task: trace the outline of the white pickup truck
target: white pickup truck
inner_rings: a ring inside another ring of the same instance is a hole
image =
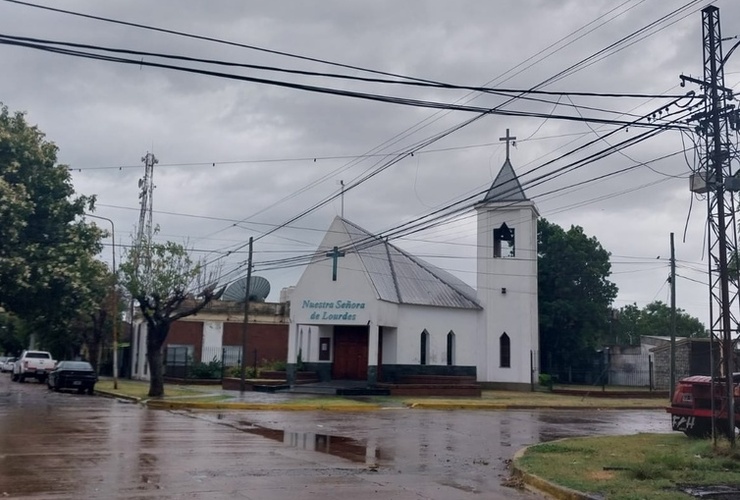
[[[24,350],[19,358],[14,364],[12,375],[12,380],[23,383],[26,377],[34,377],[40,382],[44,382],[50,372],[54,369],[56,362],[52,357],[50,353],[45,351],[38,351]]]

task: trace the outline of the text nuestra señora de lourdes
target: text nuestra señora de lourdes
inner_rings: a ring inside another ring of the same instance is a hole
[[[311,314],[310,319],[317,320],[340,320],[351,321],[356,319],[356,314],[350,311],[361,309],[365,309],[365,302],[355,302],[348,300],[322,301],[302,300],[302,309],[311,309],[315,310]]]

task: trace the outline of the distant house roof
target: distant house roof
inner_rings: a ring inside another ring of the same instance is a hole
[[[380,300],[401,304],[432,306],[469,309],[482,309],[477,299],[476,291],[457,277],[423,260],[413,256],[379,237],[342,218],[336,217],[342,224],[349,238],[343,249],[357,254]]]
[[[528,200],[520,183],[508,158],[507,158],[496,178],[495,178],[491,187],[482,201],[485,202],[503,202],[524,201]]]

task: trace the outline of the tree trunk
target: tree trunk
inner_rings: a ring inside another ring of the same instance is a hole
[[[162,349],[169,330],[169,323],[164,323],[149,331],[147,335],[147,360],[149,365],[150,385],[148,397],[164,397],[164,374],[163,353]]]
[[[149,397],[164,397],[164,377],[163,356],[161,346],[159,349],[149,350],[147,352],[147,359],[149,367],[150,380]]]

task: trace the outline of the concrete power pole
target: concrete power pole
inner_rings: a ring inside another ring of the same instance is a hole
[[[720,373],[726,378],[726,401],[719,410],[721,414],[727,413],[728,425],[727,436],[733,448],[735,444],[734,384],[732,380],[733,370],[734,336],[738,330],[738,318],[734,311],[738,308],[738,280],[730,280],[728,262],[737,257],[737,236],[733,192],[740,190],[740,179],[733,176],[730,163],[729,121],[737,122],[737,111],[727,103],[734,98],[732,90],[724,86],[724,60],[722,56],[722,40],[718,7],[710,6],[702,10],[704,69],[703,80],[681,75],[682,85],[688,82],[698,84],[704,92],[704,109],[690,118],[698,124],[696,129],[703,139],[705,161],[692,177],[692,191],[706,193],[708,208],[708,244],[710,300],[710,338],[719,340],[721,347]]]
[[[675,287],[676,275],[675,250],[674,239],[674,233],[670,232],[670,262],[671,270],[670,281],[671,297],[670,352],[670,385],[669,400],[672,399],[676,383],[676,366],[675,362],[676,352],[675,348],[676,326],[676,291]]]

